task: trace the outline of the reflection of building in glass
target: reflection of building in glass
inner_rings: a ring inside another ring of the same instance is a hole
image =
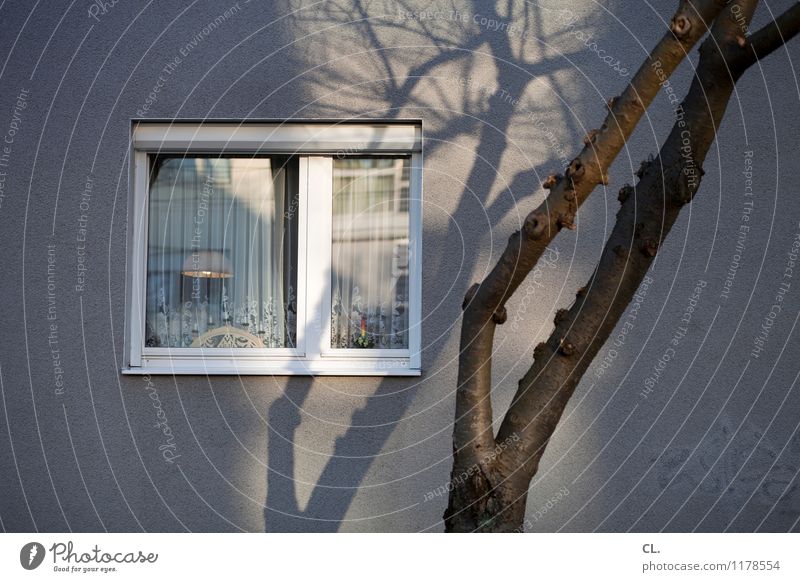
[[[408,304],[409,190],[410,158],[363,157],[334,160],[332,247],[332,327],[331,348],[408,348]]]

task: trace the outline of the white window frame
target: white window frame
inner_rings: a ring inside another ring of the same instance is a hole
[[[130,267],[127,274],[126,364],[121,371],[125,374],[339,375],[392,376],[415,376],[421,374],[421,356],[422,128],[419,120],[364,122],[133,122],[131,139],[131,171],[128,238]],[[297,346],[293,348],[154,348],[144,346],[148,208],[148,156],[166,153],[197,154],[220,153],[277,153],[297,155],[299,159],[297,310]],[[409,349],[331,349],[330,340],[333,158],[339,155],[399,154],[411,156],[409,187]]]

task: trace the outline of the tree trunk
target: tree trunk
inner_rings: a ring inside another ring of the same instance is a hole
[[[528,488],[544,451],[576,386],[644,281],[654,257],[684,205],[692,199],[702,178],[702,163],[713,142],[737,79],[751,64],[796,34],[800,20],[797,4],[771,25],[746,40],[741,24],[750,22],[757,0],[737,0],[716,19],[711,35],[700,48],[701,56],[696,75],[674,125],[657,159],[645,161],[637,174],[640,179],[636,187],[624,186],[620,191],[621,204],[616,223],[595,272],[587,286],[578,292],[572,308],[557,312],[553,335],[534,350],[534,363],[521,381],[496,438],[492,438],[488,383],[493,342],[493,324],[490,333],[476,333],[470,356],[481,355],[464,364],[462,351],[454,442],[454,467],[451,476],[449,504],[445,516],[446,531],[522,532]],[[652,57],[646,64],[662,76],[670,73]],[[505,309],[491,311],[494,325],[505,321]],[[476,324],[465,315],[463,327]],[[462,367],[473,375],[462,377]],[[467,294],[466,305],[474,298]],[[480,383],[471,379],[479,374]]]

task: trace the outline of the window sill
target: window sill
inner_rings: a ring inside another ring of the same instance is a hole
[[[325,362],[301,362],[297,361],[278,363],[244,362],[235,364],[228,362],[167,362],[147,363],[140,367],[128,367],[121,370],[122,375],[183,375],[284,376],[366,376],[385,377],[389,376],[408,377],[421,376],[421,368],[410,368],[407,362],[400,361],[396,362],[385,361],[371,362],[366,365],[358,365],[348,362],[340,362],[337,367]]]

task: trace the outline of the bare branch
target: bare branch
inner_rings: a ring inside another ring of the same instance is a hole
[[[632,193],[620,197],[623,201],[617,216],[616,224],[602,254],[599,264],[585,291],[579,292],[573,306],[559,317],[554,330],[548,341],[537,348],[533,365],[520,382],[514,401],[500,428],[498,440],[514,435],[520,435],[521,447],[501,456],[500,462],[514,488],[525,490],[538,467],[538,463],[571,395],[590,364],[609,337],[637,292],[646,293],[648,269],[684,205],[694,197],[702,177],[702,163],[713,142],[735,85],[729,61],[740,58],[742,48],[735,40],[738,28],[752,17],[756,0],[740,0],[735,4],[738,21],[729,14],[718,18],[709,37],[703,44],[697,72],[683,105],[684,116],[676,122],[657,159],[644,164],[639,182]],[[685,148],[688,135],[690,148],[688,157]]]
[[[783,45],[800,31],[800,3],[794,3],[796,4],[782,14],[772,22],[751,35],[747,41],[752,50],[753,62],[764,58]]]
[[[483,282],[472,286],[465,297],[461,335],[454,435],[454,456],[453,475],[472,474],[475,466],[480,469],[475,479],[468,479],[463,486],[469,490],[464,499],[483,499],[482,490],[491,490],[491,468],[501,456],[493,456],[491,464],[486,462],[487,456],[495,447],[492,429],[491,388],[491,365],[495,327],[506,320],[505,304],[528,275],[561,227],[571,227],[578,208],[599,183],[607,184],[607,172],[646,109],[657,94],[663,81],[668,78],[702,36],[726,4],[725,0],[681,0],[672,21],[671,27],[650,54],[621,95],[609,102],[609,112],[603,124],[586,138],[584,148],[561,175],[550,176],[543,186],[551,191],[544,202],[526,217],[522,229],[511,236],[500,260]],[[459,487],[453,489],[450,506],[445,514],[448,529],[458,529],[459,502],[453,500],[461,494]],[[477,516],[488,501],[482,500],[471,512]],[[464,524],[475,523],[473,516],[465,516]]]
[[[613,100],[605,121],[562,175],[553,176],[544,185],[551,191],[545,202],[527,216],[522,229],[512,236],[498,263],[482,283],[471,288],[465,301],[462,323],[454,445],[465,465],[472,465],[482,458],[482,451],[493,449],[492,414],[489,398],[491,378],[491,358],[495,325],[504,321],[505,303],[530,272],[560,228],[570,225],[578,207],[598,184],[605,182],[608,169],[660,88],[660,83],[670,75],[704,33],[725,4],[724,0],[681,0],[672,22],[672,27],[659,42],[620,97]]]

